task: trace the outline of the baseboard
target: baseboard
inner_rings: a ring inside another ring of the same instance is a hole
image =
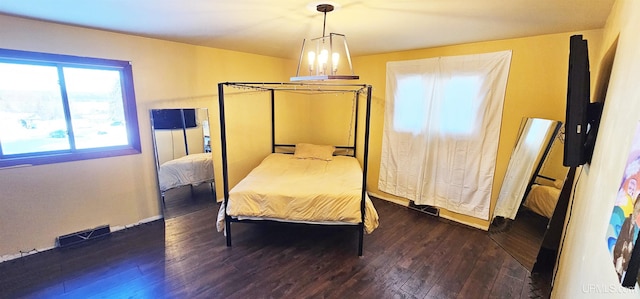
[[[138,225],[139,225],[151,222],[165,218],[161,215],[156,215],[158,216],[155,216],[140,220],[139,222],[123,226],[115,226],[111,228],[111,231],[114,232],[137,226]]]
[[[367,192],[372,196],[378,198],[400,205],[407,207],[409,206],[409,200],[403,199],[398,199],[384,195],[378,193],[372,192]]]
[[[54,246],[35,248],[25,252],[20,252],[13,254],[9,254],[0,256],[0,263],[18,259],[27,256],[43,252],[50,250],[55,249],[55,240],[54,242]],[[117,231],[142,224],[155,221],[163,218],[162,214],[156,216],[150,217],[133,224],[125,226],[121,226],[111,227],[111,231],[112,233]]]
[[[15,254],[6,255],[0,256],[0,263],[12,260],[17,259],[28,256],[30,255],[39,253],[50,250],[56,248],[54,246],[50,247],[35,249],[35,248],[27,252],[22,252]]]
[[[456,222],[475,228],[485,231],[488,231],[489,227],[489,225],[483,225],[472,223],[458,219],[455,219],[451,217],[446,215],[440,214],[440,217],[451,221]]]
[[[367,191],[370,195],[377,198],[404,206],[409,207],[410,203],[409,199],[398,199],[378,193]],[[445,214],[439,213],[438,217],[469,226],[475,228],[483,230],[488,231],[490,225],[481,225],[468,222],[459,219],[455,219]]]

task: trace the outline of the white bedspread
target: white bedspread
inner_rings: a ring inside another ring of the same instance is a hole
[[[260,165],[253,170],[229,192],[229,198],[227,212],[230,216],[238,218],[263,219],[291,222],[337,224],[356,224],[361,222],[361,215],[360,210],[362,183],[362,170],[357,160],[352,157],[336,156],[330,161],[325,161],[313,159],[299,159],[287,154],[271,154],[264,159]],[[370,234],[378,225],[378,215],[370,199],[367,194],[365,206],[365,231]],[[220,209],[218,216],[218,231],[222,231],[224,227],[224,203]]]
[[[536,213],[545,217],[551,218],[555,209],[561,190],[555,187],[551,186],[537,185],[533,185],[523,205]]]
[[[192,154],[176,159],[165,162],[160,167],[159,174],[159,182],[161,191],[164,191],[181,186],[188,185],[197,185],[201,183],[213,181],[213,162],[211,153],[201,153],[197,154]]]

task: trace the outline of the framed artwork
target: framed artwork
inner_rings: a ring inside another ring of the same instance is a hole
[[[640,246],[635,246],[638,238],[638,233],[640,230],[640,201],[638,197],[640,193],[640,123],[636,126],[631,147],[627,159],[625,168],[615,200],[614,206],[610,220],[606,238],[608,247],[611,254],[614,267],[622,286],[630,288],[634,288],[638,279],[638,270],[640,267]]]

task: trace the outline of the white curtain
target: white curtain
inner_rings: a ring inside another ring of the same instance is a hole
[[[381,191],[412,200],[417,204],[437,206],[455,212],[483,219],[488,219],[504,97],[511,58],[511,50],[493,53],[393,62],[387,62],[386,102],[379,186]]]

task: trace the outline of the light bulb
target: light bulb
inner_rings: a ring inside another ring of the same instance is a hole
[[[335,74],[337,71],[340,56],[339,53],[335,52],[332,55],[332,72]]]
[[[328,60],[328,50],[324,49],[322,50],[321,50],[320,54],[318,57],[318,59],[319,71],[323,73],[326,71],[326,64]]]
[[[309,69],[310,73],[313,72],[314,68],[315,56],[315,52],[311,51],[309,51],[308,54],[308,61]]]

